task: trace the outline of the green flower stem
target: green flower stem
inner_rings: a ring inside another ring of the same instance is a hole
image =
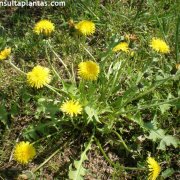
[[[115,166],[115,163],[111,161],[104,151],[98,139],[96,138],[94,138],[96,143],[98,146],[100,150],[104,157],[110,165]]]
[[[96,143],[104,157],[106,159],[108,163],[114,167],[116,167],[116,164],[109,159],[109,158],[104,151],[100,143],[96,137],[94,137]],[[148,169],[146,168],[141,168],[133,167],[129,167],[121,166],[122,169],[127,170],[132,170],[141,171],[145,171]]]
[[[53,49],[49,42],[50,41],[46,41],[48,46],[49,46],[50,49],[53,53],[60,61],[65,68],[68,74],[70,79],[71,79],[72,75],[71,77],[71,74],[66,65],[63,61]]]
[[[6,180],[1,176],[0,174],[0,179],[2,180]]]
[[[52,86],[48,84],[44,85],[61,97],[63,96],[59,92],[66,94],[67,96],[69,96],[69,94],[67,94],[67,92],[63,91],[64,90],[59,89]],[[58,92],[58,91],[60,91]]]
[[[40,169],[42,167],[52,158],[57,154],[60,150],[65,148],[67,144],[70,145],[71,143],[70,142],[72,138],[74,135],[71,135],[68,140],[64,143],[65,144],[59,147],[61,148],[59,148],[50,156],[36,168],[33,170],[31,171],[34,173]]]
[[[48,84],[48,89],[49,87],[58,92],[64,93],[65,94],[69,96],[70,95],[66,92],[60,89],[56,88],[55,87]]]
[[[75,123],[72,117],[70,117],[70,119],[75,129],[77,129],[81,130]]]
[[[94,97],[94,93],[95,93],[97,89],[96,86],[97,85],[95,80],[95,82],[91,81],[88,81],[87,83],[86,81],[86,85],[88,88],[86,92],[87,93],[89,97]]]
[[[134,170],[143,171],[147,171],[149,169],[145,168],[140,168],[134,167],[130,167],[120,166],[126,170]]]
[[[85,87],[85,83],[83,79],[80,79],[79,86],[79,90],[81,94],[82,99],[85,100],[86,98],[86,92]]]
[[[132,152],[126,144],[124,140],[122,138],[120,134],[113,130],[113,133],[117,135],[117,136],[120,140],[122,143],[124,147],[128,152]]]
[[[91,57],[96,63],[96,59],[94,57],[86,47],[82,44],[80,44],[84,49]]]
[[[47,51],[47,46],[45,46],[45,50],[48,62],[50,65],[54,73],[59,79],[61,82],[62,80],[60,76],[55,69],[50,61],[50,58]]]
[[[49,84],[50,87],[57,91],[61,91],[61,92],[65,93],[65,92],[61,90],[50,85]]]
[[[26,75],[26,73],[21,70],[15,65],[11,62],[11,60],[5,62],[9,62],[7,63],[9,64],[15,69],[19,72],[24,75]]]
[[[58,96],[62,97],[62,95],[55,90],[55,88],[47,84],[45,86],[51,90],[51,91],[55,92]]]
[[[58,149],[50,156],[42,163],[35,169],[31,171],[34,173],[40,169],[42,167],[53,157],[61,150],[59,149]]]

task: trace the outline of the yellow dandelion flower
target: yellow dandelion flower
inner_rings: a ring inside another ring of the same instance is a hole
[[[129,52],[129,50],[128,43],[124,42],[120,42],[119,44],[115,46],[112,50],[114,52],[122,51],[125,52]]]
[[[98,64],[92,61],[88,61],[84,62],[81,62],[78,66],[78,73],[80,77],[86,80],[97,80],[99,72],[100,72],[100,69]]]
[[[180,70],[180,64],[176,64],[176,69],[179,70]]]
[[[92,22],[87,20],[83,20],[83,21],[78,22],[80,23],[75,24],[75,28],[82,34],[86,36],[91,35],[95,33],[95,24]]]
[[[39,35],[39,34],[43,34],[47,36],[48,36],[55,30],[55,26],[54,25],[51,21],[47,20],[41,20],[35,24],[34,28],[34,32]]]
[[[0,60],[4,60],[8,58],[11,52],[11,48],[5,48],[4,50],[0,51]]]
[[[150,43],[150,47],[156,51],[162,53],[164,53],[165,54],[170,52],[170,50],[169,46],[166,44],[167,43],[162,40],[158,38],[152,38],[151,42]]]
[[[15,147],[14,152],[14,159],[18,162],[22,164],[26,164],[34,158],[36,154],[36,151],[32,144],[31,144],[28,142],[21,141],[23,142],[19,142]]]
[[[160,173],[161,169],[161,168],[157,161],[155,161],[155,159],[151,157],[148,157],[147,161],[150,173],[149,174],[148,180],[156,180],[156,179]]]
[[[51,80],[50,71],[48,68],[40,66],[41,65],[39,65],[35,66],[32,70],[32,71],[27,73],[27,81],[30,86],[33,87],[37,88],[37,89],[42,87],[47,84],[49,84]]]
[[[79,114],[81,114],[82,110],[82,106],[81,105],[78,101],[70,100],[65,102],[64,102],[60,108],[63,112],[70,115],[71,117],[76,116]]]

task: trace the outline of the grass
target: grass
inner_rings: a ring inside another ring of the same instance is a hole
[[[178,149],[179,145],[178,137],[179,133],[178,127],[180,116],[179,93],[179,71],[175,68],[179,61],[179,2],[170,0],[162,1],[145,0],[137,1],[99,1],[83,0],[76,2],[70,0],[66,3],[66,7],[39,7],[29,8],[1,7],[0,15],[1,19],[0,26],[0,46],[2,50],[7,46],[12,48],[12,63],[25,72],[29,72],[35,65],[39,64],[50,68],[53,78],[50,89],[46,87],[38,90],[27,85],[25,76],[12,67],[7,60],[0,62],[0,161],[0,179],[14,179],[23,175],[36,179],[67,179],[73,174],[74,179],[82,178],[87,179],[146,179],[148,175],[146,159],[150,155],[156,159],[162,169],[159,179],[178,179],[179,173]],[[19,164],[13,159],[13,148],[18,141],[28,141],[34,144],[38,154],[33,161],[24,166]],[[91,59],[99,64],[101,71],[97,81],[91,82],[81,81],[77,74],[78,63]],[[59,110],[60,106],[68,97],[80,100],[84,107],[83,114],[72,119]],[[75,29],[68,24],[71,18],[76,23],[87,18],[96,24],[96,33],[86,38],[78,35]],[[41,19],[50,19],[55,25],[55,31],[48,41],[50,46],[46,47],[48,38],[35,35],[33,31],[34,24]],[[154,37],[158,37],[164,40],[170,47],[170,54],[162,55],[152,50],[149,46],[149,42]],[[112,49],[120,41],[126,41],[134,52],[134,56],[122,52],[113,54]],[[127,34],[131,34],[130,40],[125,39]],[[53,75],[53,68],[58,72]],[[63,66],[61,59],[67,67]],[[73,74],[70,78],[68,73]],[[47,54],[44,48],[47,47]]]

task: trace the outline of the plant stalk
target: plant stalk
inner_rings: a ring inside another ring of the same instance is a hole
[[[104,151],[98,139],[96,137],[94,138],[96,143],[104,157],[107,161],[108,163],[114,167],[116,167],[116,164],[109,159],[109,158]],[[141,168],[133,167],[129,167],[121,166],[122,169],[127,170],[132,170],[141,171],[145,171],[148,169],[146,168]]]
[[[46,41],[48,46],[49,46],[50,49],[53,53],[60,61],[65,68],[68,74],[70,79],[71,79],[71,74],[68,69],[66,65],[63,61],[53,49],[49,42],[50,41]]]
[[[60,76],[55,69],[50,61],[50,58],[47,51],[47,47],[46,45],[45,50],[48,62],[50,65],[54,73],[60,80],[61,82],[62,80]]]
[[[51,90],[51,91],[55,92],[58,96],[62,97],[62,95],[56,91],[53,87],[47,84],[45,86]]]
[[[15,69],[19,72],[24,75],[26,75],[26,73],[21,70],[15,65],[10,61],[12,60],[9,60],[8,63],[9,64]]]
[[[116,134],[118,138],[119,138],[122,143],[124,147],[128,152],[132,152],[126,144],[124,140],[123,140],[121,135],[114,130],[113,129],[114,134]]]

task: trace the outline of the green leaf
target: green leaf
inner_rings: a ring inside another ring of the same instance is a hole
[[[37,104],[37,108],[35,114],[35,118],[37,119],[41,116],[39,115],[43,115],[47,117],[48,118],[54,119],[53,118],[58,111],[59,111],[59,107],[57,105],[58,102],[51,99],[39,98]]]
[[[84,177],[87,171],[85,168],[83,168],[80,161],[74,161],[74,165],[77,170],[70,170],[69,173],[69,178],[73,180],[83,180],[83,178],[84,180],[83,175]],[[70,169],[72,169],[72,163],[70,166]]]
[[[114,103],[113,101],[113,105],[119,109],[123,108],[126,104],[128,104],[129,101],[130,103],[133,97],[134,97],[138,90],[138,89],[137,85],[134,85],[130,87],[129,86],[128,90],[126,90],[123,94],[123,96],[118,97],[115,101]]]
[[[157,117],[157,113],[155,113],[152,121],[150,122],[148,122],[144,123],[144,127],[149,130],[152,130],[157,129],[158,124]]]
[[[102,122],[99,121],[98,114],[97,110],[92,107],[88,106],[85,107],[85,112],[86,112],[90,121],[94,121],[93,120],[94,117],[96,121],[100,123]],[[89,121],[88,120],[88,122],[89,122]]]
[[[17,115],[19,112],[18,105],[14,103],[12,103],[10,112],[12,116],[13,115]]]
[[[177,138],[172,136],[173,135],[169,135],[167,134],[166,136],[166,132],[162,129],[153,129],[149,131],[151,132],[150,133],[148,137],[148,138],[153,140],[154,142],[159,141],[160,141],[160,143],[157,149],[166,150],[166,146],[168,146],[173,145],[176,149],[178,146],[179,142]]]
[[[162,140],[161,139],[159,146],[157,147],[159,148],[157,149],[166,150],[166,146],[168,146],[173,145],[176,149],[178,146],[178,144],[179,142],[177,138],[172,136],[173,135],[167,135],[165,136],[164,136]]]
[[[145,127],[144,122],[141,116],[140,112],[137,113],[132,115],[128,114],[130,115],[126,115],[127,118],[140,125],[142,129],[143,128]]]
[[[41,122],[35,125],[30,125],[26,128],[24,129],[22,134],[24,138],[29,140],[31,141],[32,139],[35,140],[39,139],[41,137],[46,137],[51,133],[53,133],[55,129],[57,124],[58,124],[59,129],[58,130],[60,134],[62,128],[61,127],[58,120],[54,119],[53,121],[43,122],[41,124]]]
[[[165,135],[165,133],[163,129],[158,129],[156,130],[152,130],[151,129],[150,134],[148,138],[154,140],[152,141],[157,141],[157,139],[162,139]]]
[[[63,86],[62,91],[63,91],[71,96],[75,96],[76,95],[78,91],[77,87],[76,87],[72,84],[70,84],[63,82]]]
[[[26,129],[25,128],[22,134],[22,135],[25,139],[29,140],[29,141],[33,139],[33,140],[37,140],[39,137],[38,133],[37,135],[37,130],[36,129],[33,125],[29,125]]]
[[[83,162],[86,160],[88,160],[88,158],[86,154],[89,149],[91,148],[91,144],[93,140],[93,136],[92,136],[88,144],[85,144],[85,149],[81,154],[80,159],[79,161],[75,160],[74,161],[74,168],[72,167],[72,163],[69,167],[69,171],[68,175],[70,180],[81,180],[85,179],[83,177],[86,175],[87,171],[83,166]]]
[[[163,114],[168,111],[171,106],[170,104],[164,104],[159,106],[162,113]]]
[[[164,171],[162,173],[163,178],[167,178],[173,175],[175,171],[174,170],[173,168],[169,168]]]

